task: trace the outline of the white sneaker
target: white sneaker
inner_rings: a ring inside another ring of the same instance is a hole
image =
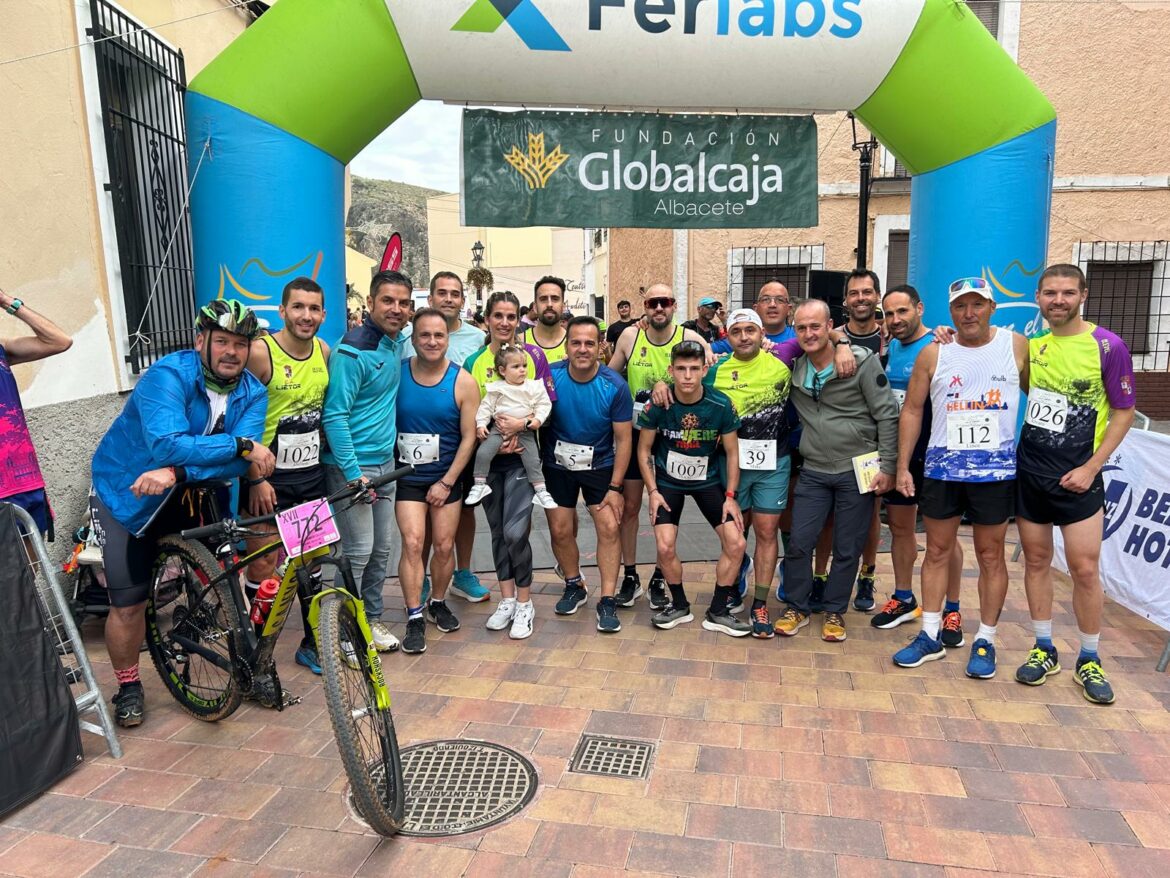
[[[517,604],[509,635],[511,639],[525,639],[532,635],[533,627],[533,621],[535,613],[532,601],[521,604]]]
[[[492,489],[485,483],[475,483],[469,492],[464,502],[465,505],[472,506],[481,502],[483,498],[492,493]]]
[[[557,508],[557,503],[551,495],[546,489],[536,490],[533,500],[533,505],[537,505],[545,509],[553,509]]]
[[[393,635],[386,624],[378,620],[370,621],[370,626],[373,639],[376,650],[380,652],[392,652],[398,650],[400,645],[398,638]]]
[[[517,612],[517,600],[514,598],[502,598],[499,602],[496,609],[486,622],[486,629],[494,631],[499,631],[509,626]]]

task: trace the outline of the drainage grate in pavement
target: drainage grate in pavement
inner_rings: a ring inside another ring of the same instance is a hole
[[[570,771],[624,778],[645,778],[648,774],[654,745],[640,741],[584,734],[576,747],[570,765]]]
[[[517,813],[531,801],[537,788],[537,775],[534,766],[520,754],[508,748],[488,742],[456,740],[423,743],[405,748],[401,752],[405,785],[406,812],[402,834],[413,836],[446,836],[470,833],[498,823]]]

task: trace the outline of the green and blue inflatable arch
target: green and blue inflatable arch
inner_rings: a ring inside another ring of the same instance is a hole
[[[1046,254],[1055,142],[1055,111],[963,3],[944,0],[280,0],[192,81],[186,99],[197,303],[228,295],[274,311],[286,277],[312,274],[328,292],[325,338],[333,341],[344,331],[344,166],[420,98],[508,104],[790,112],[852,110],[912,174],[910,276],[934,315],[946,314],[946,287],[956,276],[985,276],[997,289],[997,323],[1035,332],[1038,322],[1031,292]]]

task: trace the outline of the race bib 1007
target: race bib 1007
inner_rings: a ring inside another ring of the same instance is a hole
[[[763,440],[749,440],[740,438],[738,442],[740,468],[746,470],[774,471],[776,467],[777,453],[777,443],[775,439]]]
[[[276,463],[276,468],[282,470],[298,470],[313,467],[319,463],[320,453],[320,436],[318,430],[306,433],[277,434]]]
[[[708,468],[708,457],[692,457],[668,450],[666,466],[667,474],[676,481],[702,481],[707,478]]]
[[[1029,391],[1025,422],[1029,425],[1057,433],[1064,433],[1068,412],[1068,399],[1065,395],[1038,388],[1033,388]]]
[[[998,414],[978,411],[948,412],[947,419],[947,446],[948,450],[969,451],[990,451],[1000,448],[1000,436]]]
[[[408,464],[417,465],[439,461],[439,435],[433,434],[399,433],[398,438],[398,448],[401,459]]]

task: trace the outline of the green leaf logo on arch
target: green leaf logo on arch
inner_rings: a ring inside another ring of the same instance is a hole
[[[493,34],[505,21],[529,49],[540,51],[571,51],[565,41],[536,6],[534,0],[474,0],[471,6],[450,30]]]

